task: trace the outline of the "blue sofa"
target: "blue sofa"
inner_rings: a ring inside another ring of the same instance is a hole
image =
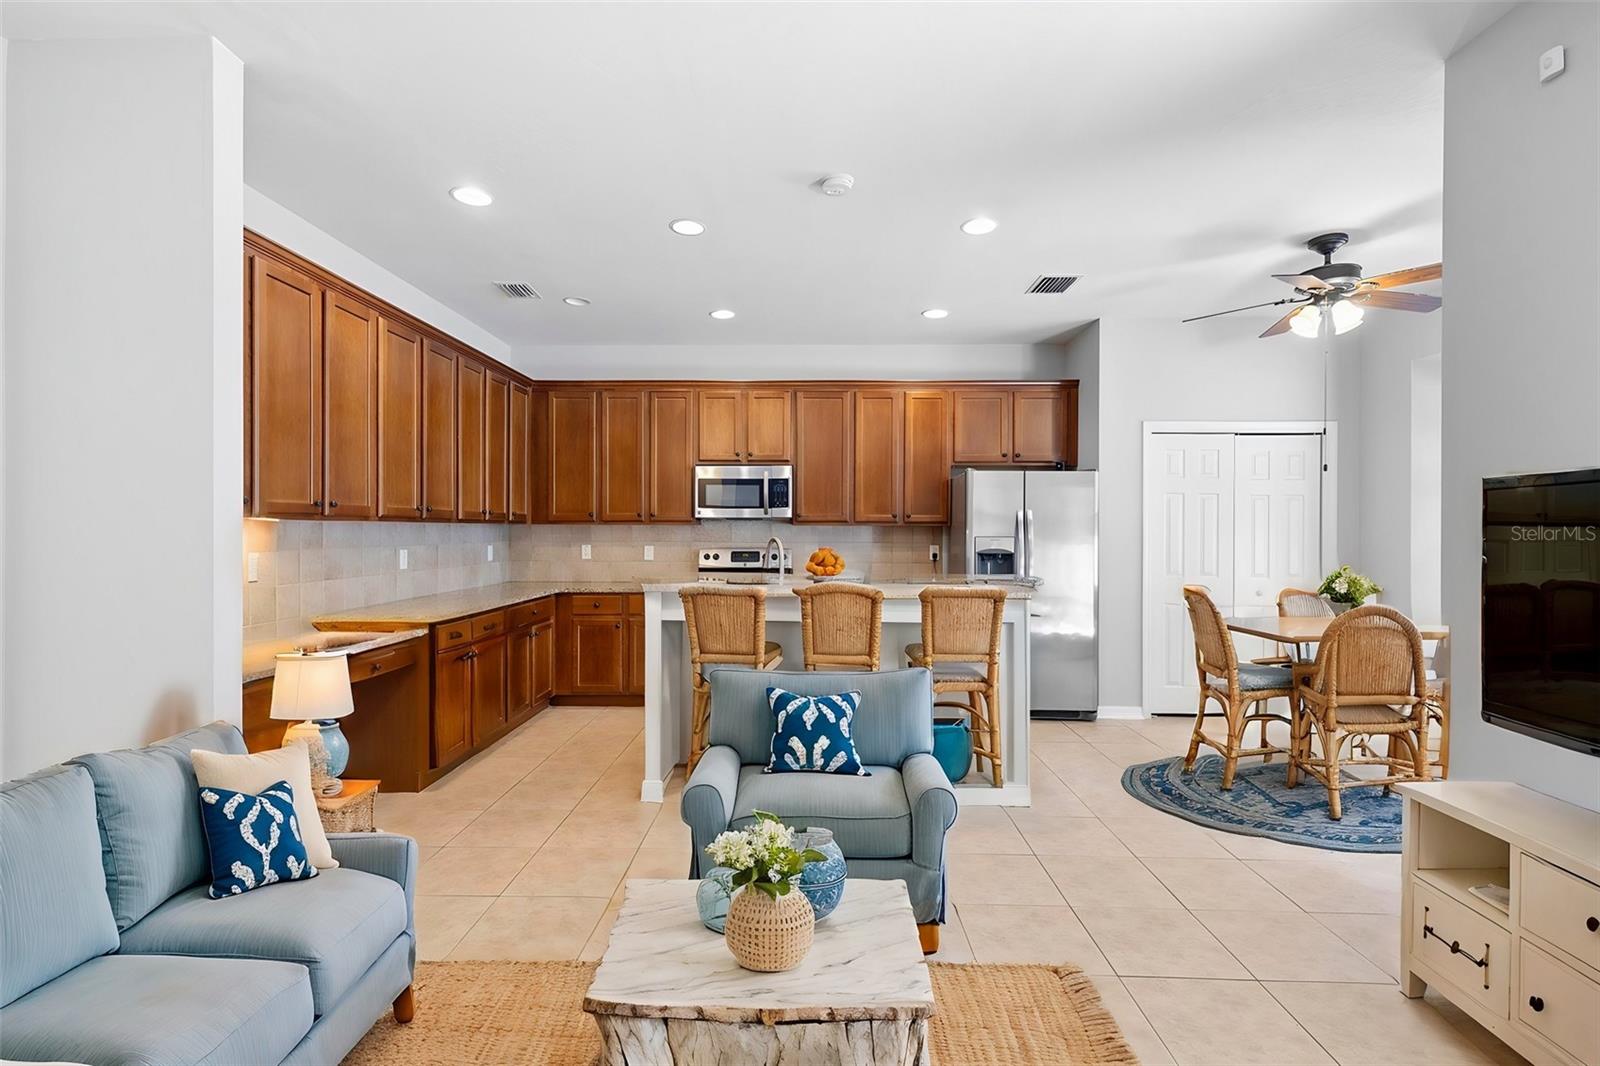
[[[238,728],[216,722],[140,749],[91,754],[0,787],[0,1060],[152,1065],[336,1064],[392,1004],[398,1019],[409,1021],[415,950],[413,895],[418,855],[415,840],[390,834],[333,834],[329,838],[339,865],[307,881],[287,882],[221,900],[208,899],[209,865],[189,753],[193,748],[240,754],[246,750]]]
[[[751,825],[756,810],[773,812],[792,826],[829,828],[846,858],[850,877],[905,880],[926,951],[936,950],[944,909],[945,838],[957,815],[956,791],[932,754],[933,697],[931,675],[925,668],[882,672],[777,672],[724,666],[710,673],[711,705],[708,746],[682,793],[681,816],[692,833],[691,877],[698,877],[711,865],[703,850],[718,833]],[[765,774],[775,722],[766,693],[770,685],[803,695],[824,695],[859,689],[864,696],[851,731],[859,755],[871,777],[814,773]]]

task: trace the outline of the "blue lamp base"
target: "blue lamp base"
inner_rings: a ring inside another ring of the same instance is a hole
[[[321,790],[326,795],[337,795],[343,788],[339,779],[348,766],[350,751],[348,742],[335,718],[299,722],[289,727],[284,736],[284,744],[304,740],[310,753],[313,780],[324,779]]]

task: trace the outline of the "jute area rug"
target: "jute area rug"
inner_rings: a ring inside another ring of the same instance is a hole
[[[387,1014],[344,1061],[346,1066],[492,1066],[515,1063],[545,1066],[592,1066],[601,1048],[596,1024],[580,1007],[595,965],[577,962],[424,962],[417,965],[417,1008],[414,1022],[400,1026]],[[1026,965],[934,964],[930,964],[937,1011],[929,1026],[932,1061],[937,1066],[1066,1066],[1070,1064],[1133,1064],[1137,1062],[1088,977],[1073,968]]]

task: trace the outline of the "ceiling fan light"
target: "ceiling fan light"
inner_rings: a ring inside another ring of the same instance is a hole
[[[1321,308],[1315,305],[1310,305],[1302,308],[1290,321],[1290,330],[1297,335],[1306,338],[1314,338],[1319,335],[1322,318]]]
[[[1330,315],[1336,335],[1341,335],[1359,326],[1364,319],[1364,309],[1361,305],[1353,303],[1347,300],[1341,300],[1333,304]]]

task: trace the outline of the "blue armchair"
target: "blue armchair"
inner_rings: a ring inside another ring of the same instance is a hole
[[[751,825],[756,810],[771,811],[793,826],[829,828],[846,858],[851,877],[905,880],[925,951],[938,950],[938,925],[943,921],[945,836],[958,814],[955,790],[932,754],[932,682],[927,669],[869,673],[797,673],[725,668],[712,671],[709,745],[685,787],[680,812],[692,835],[690,877],[698,877],[711,865],[703,850],[718,833]],[[808,772],[765,774],[775,722],[766,694],[769,685],[804,695],[824,695],[859,689],[864,694],[851,734],[869,777]]]

